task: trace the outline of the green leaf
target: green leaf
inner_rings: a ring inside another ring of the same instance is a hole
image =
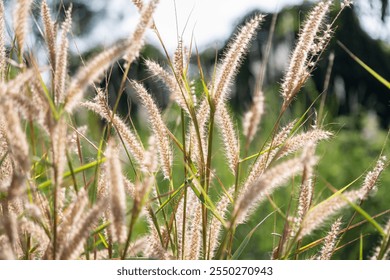
[[[65,179],[71,176],[82,172],[101,164],[105,162],[106,160],[106,158],[102,158],[102,159],[94,161],[79,167],[73,170],[73,172],[67,171],[69,172],[64,173],[63,178],[64,179]],[[43,189],[48,187],[52,184],[52,180],[48,180],[38,185],[38,189]]]
[[[237,260],[240,256],[248,244],[252,236],[259,226],[267,219],[273,214],[276,212],[274,211],[269,214],[259,223],[251,230],[242,242],[238,248],[235,252],[232,257],[232,260]]]
[[[348,204],[351,206],[360,214],[367,220],[367,222],[371,223],[379,233],[380,234],[384,237],[386,234],[381,226],[369,215],[366,211],[356,204],[352,202],[347,200]],[[341,196],[343,197],[342,194]]]
[[[106,248],[108,248],[108,244],[103,234],[99,233],[98,235],[101,242],[104,246]]]
[[[211,211],[211,212],[222,224],[226,229],[227,225],[225,221],[222,217],[217,211],[215,206],[213,202],[209,196],[200,184],[200,183],[195,175],[191,169],[188,165],[186,165],[186,169],[190,174],[193,179],[191,182],[192,182],[191,187],[195,194],[201,202],[207,209]]]
[[[176,190],[172,193],[171,194],[168,199],[164,201],[156,211],[156,215],[166,206],[170,203],[172,199],[176,197],[184,187],[185,185],[186,184],[181,184],[183,185],[179,186],[177,190]]]

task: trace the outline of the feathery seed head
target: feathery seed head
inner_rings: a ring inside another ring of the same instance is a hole
[[[284,162],[266,171],[252,183],[241,191],[236,201],[234,212],[236,216],[236,223],[239,224],[244,222],[249,215],[264,199],[267,195],[272,193],[277,188],[285,184],[289,179],[303,171],[303,162],[307,160],[306,156],[299,158],[295,158]]]
[[[61,186],[63,178],[63,174],[66,164],[66,144],[67,124],[62,117],[59,122],[52,128],[51,134],[52,140],[53,158],[53,162],[56,168],[54,170],[54,181],[59,189],[60,185]]]
[[[29,171],[30,166],[29,161],[29,148],[26,136],[21,125],[19,116],[14,103],[11,98],[5,100],[0,106],[0,111],[5,117],[3,118],[4,126],[6,130],[6,134],[5,135],[15,164],[23,170],[27,174]]]
[[[114,234],[113,238],[120,243],[124,242],[126,238],[126,221],[125,217],[126,213],[126,198],[122,172],[121,167],[120,161],[118,157],[118,153],[115,147],[115,143],[112,141],[110,141],[107,146],[106,150],[105,155],[107,159],[106,169],[106,173],[108,186],[108,190],[110,198],[110,206],[112,217],[111,216],[112,222],[110,225]]]
[[[272,161],[279,150],[279,146],[282,145],[290,134],[296,122],[297,121],[293,121],[281,129],[281,131],[275,136],[273,141],[267,145],[265,149],[266,153],[262,154],[253,165],[249,174],[243,187],[243,191],[245,190],[259,178],[264,171],[269,165]]]
[[[81,98],[83,93],[90,83],[92,83],[98,79],[98,78],[106,69],[111,63],[120,58],[123,54],[129,47],[131,43],[127,41],[117,44],[106,50],[98,54],[93,58],[83,67],[79,69],[75,77],[71,81],[68,89],[66,94],[65,103],[65,110],[70,113],[78,104]]]
[[[221,132],[223,141],[224,143],[226,156],[228,161],[231,172],[236,176],[237,174],[237,169],[239,161],[239,157],[240,151],[238,137],[233,124],[232,118],[227,110],[226,106],[220,106],[216,113],[216,120]]]
[[[387,221],[387,222],[383,229],[386,235],[383,237],[382,238],[381,243],[375,248],[372,256],[371,257],[372,260],[377,260],[381,259],[384,260],[388,260],[390,256],[390,248],[389,244],[390,238],[390,217]]]
[[[298,42],[292,54],[288,69],[285,75],[281,88],[284,101],[283,107],[286,108],[301,88],[309,76],[308,64],[309,60],[310,50],[313,49],[313,45],[318,37],[318,34],[328,12],[332,1],[325,0],[318,3],[316,7],[309,14],[304,24],[299,36]]]
[[[308,143],[312,143],[312,145],[316,145],[319,141],[326,140],[327,140],[333,135],[331,132],[316,128],[309,131],[294,136],[287,140],[279,152],[278,158],[281,158],[294,152],[306,146],[307,146]]]
[[[184,95],[183,95],[181,91],[178,83],[175,77],[175,76],[170,73],[169,73],[158,64],[155,62],[147,59],[145,62],[149,72],[155,77],[160,80],[166,85],[169,90],[171,94],[171,99],[175,100],[176,103],[189,114],[187,102]]]
[[[341,209],[348,205],[348,201],[353,202],[360,198],[363,192],[359,190],[353,190],[340,194],[336,194],[328,199],[324,201],[312,208],[306,215],[302,222],[300,230],[298,234],[298,239],[302,239],[305,235],[306,236],[319,227],[328,219],[332,216],[336,214]]]
[[[146,28],[152,23],[152,15],[159,1],[160,0],[151,0],[143,9],[141,13],[141,18],[136,27],[135,31],[130,39],[117,44],[97,55],[92,59],[82,68],[78,72],[72,80],[68,89],[66,98],[65,99],[65,110],[71,113],[75,106],[77,106],[81,98],[84,91],[90,83],[94,82],[113,62],[126,54],[126,60],[130,63],[138,56],[139,52],[143,45],[143,39]]]
[[[375,189],[375,184],[376,184],[378,180],[380,175],[384,169],[385,167],[385,163],[387,159],[386,156],[381,156],[383,157],[380,157],[376,164],[375,168],[372,171],[368,172],[366,176],[363,184],[361,188],[362,192],[362,196],[361,199],[363,200],[367,199],[368,196],[373,189]]]
[[[78,226],[73,228],[74,233],[65,245],[63,250],[61,254],[58,259],[66,260],[67,259],[74,259],[78,257],[82,250],[83,246],[86,242],[87,238],[90,234],[90,230],[94,227],[96,222],[99,218],[101,213],[104,211],[107,202],[104,198],[95,204],[92,209],[85,213],[78,224]]]
[[[246,112],[243,119],[243,133],[245,137],[249,140],[249,144],[253,140],[257,132],[258,127],[260,123],[262,115],[264,114],[264,99],[265,101],[263,90],[258,90],[253,99],[253,103],[249,111]]]
[[[331,229],[326,237],[325,237],[322,248],[317,259],[320,260],[330,260],[335,248],[337,241],[337,237],[339,233],[341,224],[341,218],[339,218],[332,224]]]
[[[28,216],[32,217],[33,218],[38,220],[42,218],[42,214],[40,209],[37,205],[29,203],[25,205],[25,210]]]
[[[316,163],[315,148],[315,142],[309,142],[307,146],[304,150],[304,155],[303,157],[307,159],[304,161],[304,165],[302,179],[302,183],[300,188],[297,211],[297,216],[293,222],[293,226],[290,232],[291,236],[295,236],[297,231],[300,226],[302,221],[309,210],[312,202],[313,194],[313,170]]]
[[[158,158],[156,152],[157,148],[158,150],[157,144],[157,140],[155,136],[156,135],[153,135],[149,137],[148,144],[148,148],[145,152],[144,162],[143,164],[151,173],[157,172],[158,168]]]
[[[95,102],[86,102],[82,104],[85,107],[94,112],[98,114],[107,121],[112,123],[117,131],[118,134],[120,134],[135,160],[140,164],[142,168],[144,168],[143,163],[144,163],[145,151],[141,143],[137,137],[128,127],[122,119],[112,112],[107,103],[106,97],[101,89],[98,89],[98,93],[95,98]]]
[[[65,82],[67,73],[68,51],[69,44],[67,36],[71,28],[72,19],[71,16],[72,8],[72,4],[68,9],[65,14],[65,21],[61,24],[62,33],[60,47],[57,53],[56,60],[56,66],[54,74],[55,92],[55,100],[57,104],[64,102],[65,98]]]
[[[6,133],[4,123],[1,116],[0,117],[0,171],[0,192],[6,192],[11,183],[13,172],[12,160],[9,154],[9,148],[7,142]]]
[[[56,38],[56,32],[55,23],[52,21],[50,13],[50,9],[48,5],[47,4],[46,0],[43,0],[41,6],[41,15],[43,20],[45,33],[45,38],[47,45],[49,53],[52,70],[54,73],[56,66],[56,48],[55,44]]]
[[[183,56],[183,43],[181,39],[180,39],[177,47],[174,54],[174,69],[176,73],[176,75],[180,78],[182,75],[184,69]]]
[[[15,33],[17,43],[21,54],[23,53],[23,51],[24,43],[27,32],[27,23],[30,9],[31,5],[33,2],[33,0],[18,0],[18,1],[15,8],[13,16]]]
[[[221,104],[222,104],[227,97],[230,84],[231,84],[239,66],[244,55],[248,49],[250,44],[256,33],[256,31],[262,21],[263,21],[264,17],[263,15],[256,15],[251,19],[242,27],[229,45],[227,51],[224,55],[222,60],[217,67],[216,74],[216,78],[213,84],[212,90],[214,102],[216,108]]]
[[[143,0],[132,0],[133,3],[138,9],[139,10],[141,11],[144,5],[143,2]]]
[[[190,260],[196,260],[200,259],[201,240],[202,218],[202,207],[198,204],[195,214],[193,222],[193,226],[191,230],[190,239],[188,244],[190,245],[188,252],[189,250],[189,252],[185,259]]]
[[[209,246],[208,259],[213,259],[219,242],[219,236],[221,232],[222,228],[222,223],[214,216],[213,216],[210,222],[210,234],[209,241],[210,245]],[[228,212],[228,208],[231,202],[231,198],[233,194],[234,188],[231,188],[228,192],[228,193],[223,195],[219,201],[216,206],[216,210],[218,214],[219,213],[221,217],[225,219]]]
[[[149,114],[149,121],[152,127],[153,132],[156,137],[160,161],[163,173],[166,179],[170,178],[172,163],[172,154],[173,154],[169,138],[168,130],[162,118],[160,111],[152,98],[145,88],[140,84],[134,81],[131,82],[131,83]]]
[[[0,260],[13,260],[17,259],[14,252],[9,240],[8,240],[7,236],[3,235],[1,235],[0,238]]]
[[[160,0],[151,0],[147,5],[143,5],[141,12],[141,17],[139,22],[136,27],[136,28],[131,37],[130,40],[132,42],[124,56],[124,58],[128,63],[132,63],[139,55],[139,51],[140,51],[144,44],[144,37],[147,29],[152,25],[153,21],[152,16]],[[136,3],[137,7],[141,7],[141,5]]]

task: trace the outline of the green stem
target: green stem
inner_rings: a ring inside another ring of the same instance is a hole
[[[106,158],[102,158],[84,165],[80,167],[73,170],[73,174],[77,174],[96,166],[97,166],[105,162],[106,160]],[[48,180],[38,185],[38,189],[42,190],[48,187],[52,184],[52,180]],[[68,177],[72,176],[72,172],[68,171],[69,172],[65,172],[63,176],[63,179],[67,179]]]

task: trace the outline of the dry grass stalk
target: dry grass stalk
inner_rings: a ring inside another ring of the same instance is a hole
[[[323,244],[323,246],[317,258],[319,260],[330,260],[334,251],[337,242],[337,238],[340,231],[341,222],[341,218],[339,218],[332,224],[331,229],[328,234],[325,238]]]
[[[45,38],[49,53],[50,61],[53,73],[55,72],[56,66],[56,32],[55,23],[52,21],[50,13],[50,9],[48,5],[47,4],[46,0],[43,0],[41,6],[41,14],[43,21],[44,24]]]
[[[321,27],[329,10],[332,1],[324,0],[317,4],[317,5],[308,16],[301,30],[297,44],[294,50],[286,73],[283,82],[281,89],[282,89],[282,96],[284,100],[283,106],[284,110],[290,103],[304,84],[309,76],[309,66],[307,65],[310,54]]]
[[[60,47],[57,52],[56,57],[56,66],[54,74],[55,96],[55,102],[58,104],[64,102],[65,98],[65,85],[67,73],[68,58],[68,54],[69,42],[67,36],[71,29],[72,18],[71,16],[72,8],[72,4],[68,9],[65,14],[65,20],[61,26],[62,35],[61,36]]]
[[[110,199],[111,219],[112,223],[109,225],[112,227],[113,237],[113,241],[116,241],[120,243],[124,243],[127,235],[126,230],[126,199],[124,183],[122,179],[122,174],[120,161],[118,157],[118,152],[114,146],[114,142],[109,142],[106,150],[105,155],[107,159],[106,168],[106,173],[108,186],[108,190]]]
[[[38,206],[42,215],[40,220],[43,227],[48,228],[48,226],[50,223],[50,206],[48,198],[46,196],[39,192],[35,192],[34,199],[34,200]]]
[[[256,15],[251,19],[241,28],[239,32],[228,46],[228,50],[221,62],[219,64],[216,71],[216,77],[211,91],[213,94],[213,100],[215,108],[219,108],[219,104],[223,104],[228,95],[228,90],[238,69],[243,56],[248,49],[251,42],[256,33],[256,31],[260,24],[263,20],[263,15]]]
[[[237,176],[238,165],[239,161],[240,150],[238,136],[235,129],[232,118],[229,113],[226,105],[224,105],[219,107],[216,116],[217,125],[218,125],[220,129],[220,133],[222,134],[222,140],[224,144],[226,157],[227,157],[229,168],[233,175]]]
[[[148,112],[149,117],[149,121],[152,127],[153,132],[156,137],[159,156],[160,161],[163,174],[165,179],[169,179],[171,177],[172,159],[173,154],[169,139],[168,129],[165,124],[162,118],[160,111],[154,101],[150,95],[142,85],[134,81],[130,82],[136,91],[144,106]]]
[[[94,102],[86,102],[82,104],[85,107],[94,112],[98,114],[107,121],[112,123],[116,129],[118,134],[120,134],[122,138],[127,145],[130,150],[131,154],[137,162],[138,164],[143,165],[145,157],[145,151],[142,145],[138,139],[134,134],[128,127],[123,120],[111,111],[107,103],[107,101],[102,90],[98,89],[97,95],[95,98]]]
[[[24,45],[25,39],[27,32],[27,26],[29,13],[33,0],[18,0],[18,1],[15,8],[13,16],[14,23],[14,27],[16,39],[18,46],[20,54],[24,53],[23,52]]]

